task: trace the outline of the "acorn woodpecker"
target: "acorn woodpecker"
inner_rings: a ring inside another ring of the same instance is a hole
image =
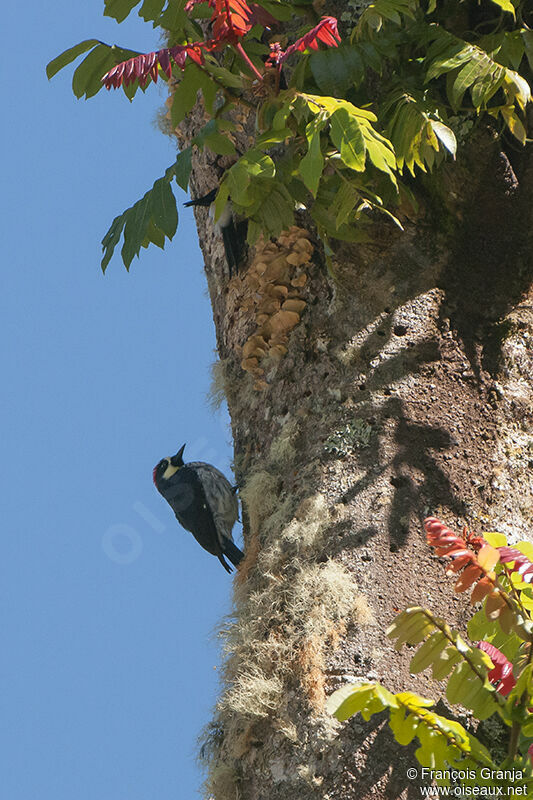
[[[242,552],[234,543],[232,537],[232,529],[238,517],[238,502],[236,496],[236,487],[232,487],[224,475],[212,465],[202,462],[191,462],[185,465],[183,460],[184,444],[176,455],[162,459],[153,470],[153,480],[157,489],[168,502],[182,527],[191,532],[200,545],[210,553],[217,556],[227,572],[233,571],[224,559],[225,555],[236,568],[244,556]]]
[[[237,273],[244,254],[244,240],[246,235],[247,221],[235,223],[232,208],[231,202],[228,202],[222,212],[215,225],[216,230],[219,231],[222,236],[226,259],[228,264],[230,278],[234,272]],[[196,198],[183,204],[187,207],[194,206],[209,207],[209,216],[214,220],[214,204],[218,190],[217,187],[202,197]]]

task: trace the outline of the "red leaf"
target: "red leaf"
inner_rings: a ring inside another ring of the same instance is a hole
[[[502,614],[502,609],[506,607],[505,601],[502,596],[499,590],[495,590],[494,593],[487,596],[485,607],[485,614],[488,619],[496,619]]]
[[[426,531],[428,544],[435,548],[436,554],[440,556],[447,555],[453,558],[457,558],[467,553],[471,553],[471,560],[475,561],[475,553],[466,546],[471,542],[457,535],[436,518],[432,517],[428,517],[424,522],[424,526]],[[482,544],[486,544],[485,540],[481,539]]]
[[[134,69],[134,61],[135,60],[131,59],[125,62],[124,79],[125,84],[128,85],[132,77]]]
[[[281,56],[278,63],[281,63],[296,51],[303,51],[309,48],[314,49],[318,49],[318,41],[322,41],[327,45],[337,46],[341,39],[337,29],[337,22],[336,17],[326,16],[311,30],[287,48],[287,49]]]
[[[170,78],[172,69],[171,64],[170,57],[170,53],[168,49],[159,51],[159,64],[163,72]]]
[[[486,596],[492,592],[494,588],[494,585],[491,579],[487,577],[480,579],[474,588],[471,595],[470,601],[472,605],[483,600]]]
[[[456,557],[454,557],[452,562],[446,571],[447,573],[451,573],[458,572],[464,567],[475,559],[474,555],[469,552]]]
[[[278,42],[274,42],[270,44],[270,54],[265,66],[270,67],[276,66],[282,63],[292,54],[297,51],[303,51],[309,48],[314,50],[318,49],[318,42],[321,41],[329,46],[337,46],[341,39],[337,29],[337,19],[334,17],[326,16],[311,30],[291,45],[283,52]]]
[[[205,43],[196,43],[195,45],[187,46],[187,54],[191,60],[198,65],[202,65],[204,63],[204,59],[202,51],[203,45]]]
[[[123,84],[127,86],[138,79],[141,86],[145,86],[150,77],[156,83],[158,78],[158,66],[170,78],[172,69],[171,59],[180,69],[184,69],[187,57],[191,58],[194,62],[200,65],[203,63],[202,42],[185,45],[177,45],[169,49],[165,48],[159,51],[146,54],[140,54],[126,61],[119,64],[107,72],[101,79],[106,88],[117,88]]]
[[[250,13],[249,21],[253,25],[258,24],[266,29],[270,29],[280,26],[280,22],[262,7],[255,3],[249,3]]]
[[[176,45],[169,50],[169,54],[180,69],[184,68],[188,52],[186,46]]]
[[[211,18],[211,22],[213,27],[213,39],[218,45],[225,44],[234,44],[241,38],[251,29],[252,25],[250,21],[251,14],[251,10],[244,0],[209,0],[209,4],[214,10]]]
[[[499,551],[488,544],[485,544],[478,553],[477,560],[480,567],[487,573],[491,572],[500,560],[500,556]]]
[[[481,577],[482,573],[481,569],[474,564],[473,564],[465,569],[455,586],[455,591],[459,593],[467,590],[475,582]]]
[[[513,674],[513,668],[512,664],[500,650],[490,643],[485,641],[477,642],[477,647],[488,654],[494,665],[493,669],[489,671],[488,676],[489,681],[493,684],[498,692],[503,696],[507,696],[516,684],[516,680]]]
[[[141,55],[134,57],[134,75],[138,78],[142,78],[144,74],[145,59],[145,55],[141,54]]]
[[[522,553],[517,549],[505,546],[497,548],[500,554],[500,563],[507,563],[514,562],[513,566],[508,569],[512,572],[518,572],[524,581],[529,583],[533,581],[533,563]]]

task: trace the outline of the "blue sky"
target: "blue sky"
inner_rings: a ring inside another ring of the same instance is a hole
[[[80,4],[62,0],[47,5],[31,0],[23,6],[3,9],[5,37],[2,52],[4,83],[2,142],[3,287],[0,296],[2,326],[2,492],[3,550],[0,562],[2,657],[0,727],[3,795],[10,800],[165,800],[195,797],[203,778],[196,765],[196,739],[216,700],[219,655],[214,629],[229,606],[231,582],[217,560],[198,548],[191,535],[181,530],[150,480],[153,464],[186,442],[188,460],[211,460],[229,475],[230,435],[225,414],[213,414],[206,400],[215,345],[213,325],[192,213],[180,205],[179,232],[166,250],[144,250],[128,274],[116,256],[102,277],[100,240],[114,217],[141,196],[174,160],[174,144],[157,130],[153,121],[164,100],[164,89],[152,86],[130,104],[121,92],[102,92],[87,102],[74,99],[69,68],[48,83],[44,65],[62,50],[88,37],[147,51],[158,48],[158,34],[135,15],[121,25],[103,16],[102,0]]]

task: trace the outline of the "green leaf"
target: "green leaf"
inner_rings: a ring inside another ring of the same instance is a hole
[[[332,206],[332,211],[335,216],[335,224],[337,230],[347,223],[357,203],[361,200],[360,189],[348,180],[341,182],[340,188],[336,195],[335,200]]]
[[[432,675],[435,680],[442,680],[447,677],[455,666],[462,661],[462,656],[454,647],[450,646],[445,650],[443,651],[439,660],[434,662],[432,666]]]
[[[533,69],[533,30],[526,30],[522,29],[521,34],[524,43],[524,47],[529,66],[532,71]]]
[[[147,21],[156,21],[159,17],[165,4],[165,0],[144,0],[144,1],[138,13],[140,17]]]
[[[75,97],[80,98],[84,95],[88,98],[95,95],[102,87],[101,78],[105,73],[109,67],[110,48],[105,45],[98,45],[89,54],[76,69],[73,75],[72,86]]]
[[[233,202],[244,207],[251,207],[255,202],[259,209],[261,202],[261,195],[267,195],[273,187],[266,189],[264,184],[275,176],[276,170],[273,160],[267,155],[257,150],[251,150],[240,158],[227,172],[223,182]],[[253,180],[257,182],[257,197],[252,190],[251,184]]]
[[[229,196],[229,188],[227,174],[226,177],[221,184],[215,200],[215,207],[214,220],[216,223],[226,207]]]
[[[188,191],[188,185],[192,167],[192,149],[190,145],[178,154],[174,170],[175,178],[177,183],[184,191]]]
[[[217,91],[217,86],[213,80],[203,70],[199,70],[199,87],[202,93],[204,103],[207,113],[211,116],[213,115],[214,107]]]
[[[503,35],[503,39],[501,53],[505,58],[507,62],[504,66],[509,66],[515,70],[519,69],[525,51],[524,40],[522,37],[522,31],[518,30],[510,32],[505,32]]]
[[[425,642],[420,647],[411,660],[410,665],[410,672],[415,673],[419,672],[425,669],[436,661],[441,658],[443,650],[447,647],[449,643],[447,639],[441,631],[437,630],[427,638]]]
[[[454,672],[448,681],[446,696],[451,703],[455,704],[459,703],[473,710],[478,719],[486,719],[496,711],[498,707],[495,697],[495,692],[486,679],[482,680],[476,674],[468,662],[464,661],[456,666]],[[473,659],[475,651],[471,651],[469,655]],[[488,671],[488,667],[484,667],[485,675]]]
[[[516,102],[521,109],[525,109],[526,105],[531,101],[531,89],[527,81],[520,75],[512,70],[505,70],[503,81],[503,87],[510,102]]]
[[[150,203],[149,192],[145,196],[136,202],[127,215],[126,222],[124,229],[124,243],[121,251],[122,259],[128,271],[134,257],[138,255],[144,239],[146,235],[148,223],[150,219]]]
[[[391,709],[389,723],[392,731],[398,743],[403,746],[410,744],[417,732],[420,721],[415,715],[407,714],[404,706],[397,709]]]
[[[492,547],[497,548],[503,546],[507,546],[507,537],[503,534],[496,532],[484,532],[483,537]]]
[[[60,70],[76,59],[79,55],[96,46],[103,43],[96,39],[88,39],[66,50],[47,64],[46,71],[47,77],[50,79]]]
[[[105,73],[115,65],[138,54],[133,51],[101,43],[94,48],[79,65],[73,75],[72,86],[75,96],[81,98],[84,94],[87,99],[95,94],[103,88],[101,79]]]
[[[233,142],[219,130],[224,127],[224,120],[211,119],[198,133],[193,139],[191,143],[202,149],[207,146],[213,153],[223,155],[234,155],[236,151]]]
[[[289,138],[293,138],[293,131],[289,128],[286,127],[279,130],[268,130],[256,138],[256,146],[260,148],[267,147],[284,141]]]
[[[287,120],[293,110],[293,103],[291,98],[289,102],[285,102],[279,110],[275,114],[272,123],[272,129],[276,131],[277,130],[281,130],[286,128]]]
[[[165,239],[165,235],[163,231],[155,225],[152,219],[150,219],[146,230],[146,234],[143,240],[142,245],[143,248],[147,248],[151,242],[161,249],[164,249]]]
[[[465,91],[472,86],[474,82],[483,80],[484,77],[490,74],[493,63],[486,53],[479,57],[472,57],[460,70],[452,85],[451,98],[452,105],[456,110],[460,105]]]
[[[105,0],[104,16],[108,16],[114,18],[118,22],[122,22],[139,2],[141,0]]]
[[[338,197],[338,184],[333,188],[330,181],[326,182],[322,181],[317,194],[317,198],[311,209],[311,213],[312,217],[322,231],[321,236],[328,234],[333,237],[342,241],[368,241],[368,237],[361,224],[355,224],[352,222],[349,224],[337,224],[337,210],[335,204]]]
[[[178,223],[178,215],[175,198],[169,183],[164,177],[155,182],[151,194],[151,198],[150,207],[154,225],[158,228],[170,239],[174,236]]]
[[[311,194],[315,197],[318,190],[318,186],[321,178],[324,166],[324,157],[321,148],[321,143],[320,134],[324,127],[327,120],[323,116],[317,115],[306,127],[306,136],[308,144],[308,149],[306,154],[300,162],[298,171]]]
[[[375,72],[379,75],[381,75],[383,68],[384,60],[382,55],[373,43],[368,41],[359,41],[358,46],[363,56],[364,62]]]
[[[114,219],[112,224],[102,240],[102,246],[104,253],[101,263],[102,271],[105,273],[108,264],[113,254],[115,248],[119,242],[127,217],[127,211]]]
[[[196,64],[188,62],[184,70],[181,79],[177,85],[172,96],[171,115],[171,121],[173,128],[177,127],[192,109],[196,103],[197,95],[203,79],[201,73]]]
[[[330,116],[330,136],[332,141],[339,151],[342,160],[346,166],[357,171],[363,171],[365,167],[366,155],[366,149],[365,140],[358,120],[355,115],[351,114],[346,107],[340,107]]]
[[[465,47],[464,42],[459,41],[449,42],[446,57],[440,58],[436,58],[431,65],[426,74],[425,82],[427,83],[433,79],[445,73],[453,70],[463,65],[466,61],[470,60],[473,48],[469,46]],[[429,62],[431,50],[430,50],[427,57]]]
[[[515,9],[511,1],[512,0],[493,0],[491,1],[501,8],[504,12],[508,12],[512,14],[513,18],[515,17]]]
[[[345,96],[346,91],[354,84],[358,86],[364,77],[364,64],[358,45],[341,45],[337,48],[329,48],[325,50],[314,51],[309,58],[310,68],[318,88],[327,95],[339,97]]]
[[[362,712],[366,720],[374,713],[378,713],[388,707],[397,708],[398,704],[394,696],[384,688],[374,683],[368,683],[357,686],[346,686],[334,692],[328,699],[326,703],[326,711],[335,716],[339,721],[344,721],[358,712]]]
[[[134,257],[138,255],[141,247],[147,247],[151,242],[163,249],[165,238],[172,239],[176,231],[178,220],[175,198],[170,187],[170,182],[175,175],[176,165],[172,165],[165,171],[165,175],[156,181],[151,189],[129,209],[115,219],[102,241],[102,246],[104,253],[101,264],[102,272],[106,271],[107,266],[123,234],[124,240],[122,251],[123,262],[128,270]]]
[[[214,154],[230,156],[235,155],[236,151],[233,142],[225,135],[219,132],[215,131],[214,132],[205,134],[202,138],[203,144],[209,148]],[[193,141],[196,145],[200,141],[196,136]]]
[[[452,130],[441,122],[434,120],[429,120],[432,128],[438,138],[449,152],[455,157],[457,148],[457,143],[456,138]]]
[[[288,21],[291,17],[293,13],[293,9],[289,6],[279,2],[279,0],[261,0],[260,5],[277,19],[281,21]]]
[[[523,554],[531,561],[533,561],[533,543],[528,541],[520,541],[513,545],[514,548],[518,550]]]
[[[225,68],[207,61],[206,62],[205,67],[209,73],[227,88],[235,88],[239,89],[243,88],[244,84],[242,75],[238,75]],[[213,84],[215,91],[217,87]]]
[[[373,129],[371,125],[364,125],[363,130],[369,159],[377,169],[387,174],[396,188],[397,186],[396,178],[394,172],[397,168],[396,157],[392,143],[383,136]]]
[[[524,146],[526,142],[526,131],[522,122],[512,108],[502,108],[501,112],[507,126],[510,131],[518,140]]]
[[[168,0],[168,5],[158,21],[158,25],[162,28],[169,31],[179,32],[181,30],[188,24],[188,18],[183,9],[185,4],[183,0]]]
[[[443,620],[437,617],[433,617],[428,611],[419,607],[411,607],[406,609],[400,614],[396,618],[386,631],[386,635],[397,640],[395,644],[395,649],[400,649],[404,643],[413,644],[421,642],[426,636],[434,631],[437,625],[446,627]]]
[[[264,232],[269,236],[278,237],[282,231],[287,229],[293,224],[294,216],[293,210],[294,206],[294,202],[284,187],[275,182],[270,192],[261,198],[261,205],[255,212],[254,216],[260,223]]]

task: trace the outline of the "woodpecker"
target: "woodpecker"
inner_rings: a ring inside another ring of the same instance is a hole
[[[227,572],[233,571],[224,559],[225,555],[236,568],[244,556],[243,552],[234,544],[232,537],[232,529],[238,517],[238,502],[236,496],[237,487],[233,487],[222,473],[212,465],[202,462],[192,462],[185,464],[183,460],[184,444],[176,455],[162,459],[153,469],[153,480],[156,488],[170,505],[182,527],[191,532],[199,544],[210,553],[217,556]]]
[[[235,224],[231,203],[228,201],[215,225],[216,230],[222,235],[226,259],[228,264],[230,278],[234,272],[237,273],[244,254],[244,232],[247,226],[246,221]],[[209,207],[209,217],[214,220],[214,204],[218,190],[217,187],[205,195],[191,200],[183,204],[187,207],[194,206]]]

